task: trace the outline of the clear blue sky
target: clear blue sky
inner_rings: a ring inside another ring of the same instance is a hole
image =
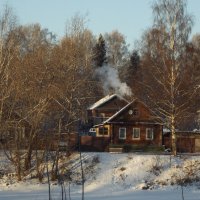
[[[145,30],[152,25],[152,12],[151,7],[153,0],[0,0],[0,12],[3,7],[3,5],[7,4],[13,8],[16,15],[18,16],[20,24],[40,23],[43,28],[47,28],[56,34],[61,37],[65,34],[66,22],[73,16],[77,13],[83,15],[87,14],[87,26],[96,36],[100,33],[110,32],[113,30],[118,29],[126,38],[128,43],[133,44],[135,40],[140,38],[144,30]],[[188,12],[194,16],[195,22],[192,34],[200,33],[200,0],[188,0]]]

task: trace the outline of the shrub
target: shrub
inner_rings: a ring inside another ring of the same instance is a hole
[[[127,153],[127,152],[131,152],[132,150],[132,146],[130,145],[124,145],[123,147],[123,151]]]

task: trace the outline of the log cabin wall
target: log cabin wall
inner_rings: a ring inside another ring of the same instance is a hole
[[[118,124],[118,125],[113,126],[113,130],[112,137],[113,144],[131,144],[143,146],[148,145],[161,146],[162,144],[162,131],[160,125],[122,125]],[[120,128],[125,128],[126,130],[126,138],[124,139],[120,139],[119,134]],[[138,138],[133,138],[133,128],[139,128],[140,132],[140,137]],[[148,139],[146,129],[148,128],[152,128],[153,130],[153,139]]]
[[[121,112],[115,120],[116,121],[130,122],[134,123],[136,122],[140,122],[153,123],[151,122],[156,123],[154,115],[153,117],[150,111],[145,105],[140,102],[136,101],[131,104],[130,105],[128,108]]]
[[[94,125],[102,123],[104,121],[113,115],[126,105],[128,103],[125,100],[121,99],[117,96],[112,99],[104,103],[103,104],[92,109],[88,109],[87,114],[88,112],[88,120],[93,122]]]
[[[125,109],[115,118],[110,122],[112,125],[112,140],[113,144],[131,144],[143,146],[147,145],[162,146],[162,125],[157,122],[156,121],[154,116],[152,116],[150,110],[142,103],[138,101],[136,101],[129,105],[126,109]],[[120,138],[119,133],[121,128],[125,129],[126,135],[127,136],[123,139]],[[134,138],[133,135],[134,129],[139,129],[139,138]],[[148,139],[147,134],[149,128],[152,132],[153,138],[149,138]]]

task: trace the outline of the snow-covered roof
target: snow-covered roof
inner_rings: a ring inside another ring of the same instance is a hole
[[[113,115],[104,122],[104,123],[108,123],[109,122],[116,117],[127,108],[135,101],[133,101],[129,103],[120,110]]]
[[[113,120],[115,118],[121,113],[125,110],[133,103],[137,100],[135,99],[131,102],[130,102],[120,110],[113,115],[105,121],[103,122],[104,124],[107,123],[111,122],[111,120]],[[159,122],[147,122],[149,125],[150,123],[153,124],[163,124]],[[140,121],[140,122],[137,123],[144,124],[147,123],[145,122]]]
[[[163,133],[169,133],[170,131],[171,130],[165,127],[164,129],[163,127]]]
[[[179,129],[175,130],[175,133],[180,134],[200,134],[200,130],[196,129],[190,131],[188,130],[177,130]],[[168,129],[164,128],[163,131],[163,133],[164,135],[168,133],[171,133],[170,129]]]
[[[116,117],[125,110],[134,102],[137,100],[135,99],[131,102],[130,102],[120,110],[113,115],[105,121],[104,120],[104,124],[107,123],[108,123]],[[162,124],[159,122],[153,122],[150,124]],[[139,101],[141,103],[146,107],[148,108],[143,102]],[[141,123],[147,123],[145,122],[139,122],[139,123],[143,124]],[[150,123],[149,121],[148,124]]]
[[[122,99],[128,103],[129,103],[127,100],[120,96],[116,94],[112,94],[114,95],[108,95],[98,101],[89,107],[88,110],[91,110],[99,107],[105,103],[116,97],[120,99]]]

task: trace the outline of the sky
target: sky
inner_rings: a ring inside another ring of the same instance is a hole
[[[154,0],[0,0],[0,13],[3,9],[3,6],[7,4],[8,5],[13,8],[14,12],[17,16],[20,24],[25,25],[35,23],[39,23],[43,28],[47,28],[58,36],[58,38],[62,37],[65,33],[66,28],[66,24],[71,18],[77,14],[80,14],[81,16],[85,16],[86,22],[86,26],[97,36],[102,33],[110,32],[114,30],[117,30],[125,36],[127,43],[133,45],[135,41],[140,39],[144,31],[152,25],[152,11],[151,6]],[[196,33],[200,33],[200,0],[188,0],[188,5],[187,9],[190,14],[194,17],[194,24],[192,34],[193,35]]]

